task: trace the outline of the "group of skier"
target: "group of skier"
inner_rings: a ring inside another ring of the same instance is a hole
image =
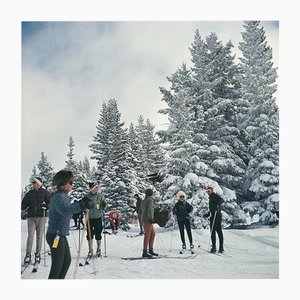
[[[45,235],[51,254],[51,266],[48,279],[64,279],[71,263],[71,256],[67,238],[69,234],[69,223],[74,214],[78,214],[85,210],[85,223],[87,231],[88,251],[87,259],[91,259],[94,255],[93,246],[94,237],[96,241],[96,257],[101,256],[101,244],[103,225],[103,216],[107,203],[105,197],[99,190],[99,184],[96,182],[89,182],[89,191],[81,200],[71,203],[68,194],[72,190],[74,177],[71,171],[66,170],[62,170],[54,175],[51,193],[42,187],[42,179],[38,177],[34,177],[32,181],[32,189],[22,198],[21,209],[23,210],[28,209],[27,218],[28,234],[26,246],[26,254],[24,260],[24,267],[28,266],[31,261],[31,254],[34,236],[36,231],[36,250],[34,260],[34,265],[37,268],[41,260],[41,252],[43,236]],[[144,234],[143,245],[142,258],[151,258],[159,256],[154,250],[155,231],[153,226],[154,222],[154,205],[153,190],[149,188],[145,192],[145,196],[144,200],[137,194],[135,194],[136,204],[135,208],[138,216],[140,228],[140,235]],[[211,186],[206,189],[209,196],[209,212],[204,216],[210,218],[212,248],[209,252],[216,253],[216,231],[219,238],[219,252],[224,252],[223,241],[223,235],[221,227],[221,213],[220,206],[224,202],[222,198],[214,192]],[[191,251],[194,247],[190,221],[190,214],[193,209],[192,205],[186,201],[186,193],[180,190],[177,194],[177,201],[173,209],[173,213],[177,219],[182,245],[182,250],[186,249],[184,229],[185,227],[188,237]],[[111,223],[114,234],[120,225],[120,214],[117,210],[109,213],[109,219]],[[48,220],[47,234],[45,231],[47,216]]]

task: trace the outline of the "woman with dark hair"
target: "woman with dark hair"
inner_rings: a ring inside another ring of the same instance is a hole
[[[72,172],[67,170],[62,170],[54,175],[53,181],[57,188],[51,199],[49,210],[49,217],[48,228],[46,236],[47,243],[49,244],[51,251],[51,267],[48,279],[64,279],[71,263],[71,256],[67,238],[66,238],[69,234],[69,224],[73,214],[79,212],[83,209],[90,208],[90,202],[86,199],[71,204],[68,194],[72,189],[74,176]]]

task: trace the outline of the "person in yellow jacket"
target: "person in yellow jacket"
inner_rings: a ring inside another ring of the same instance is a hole
[[[155,233],[153,225],[154,221],[154,201],[153,196],[152,198],[153,193],[152,189],[147,189],[145,192],[145,199],[142,201],[140,209],[141,213],[141,219],[143,224],[144,232],[143,249],[142,258],[152,258],[156,256],[158,256],[158,254],[153,251],[154,240],[155,238]]]
[[[93,258],[93,241],[94,235],[97,242],[97,248],[96,253],[97,257],[101,257],[101,242],[102,236],[101,234],[103,229],[102,220],[102,215],[106,207],[106,200],[103,194],[99,190],[99,186],[97,182],[90,182],[89,184],[90,192],[84,196],[91,200],[92,206],[89,210],[88,214],[87,227],[87,237],[89,250],[88,253],[88,258]]]

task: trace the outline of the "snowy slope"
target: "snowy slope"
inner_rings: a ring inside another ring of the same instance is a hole
[[[77,263],[79,234],[78,230],[71,229],[68,239],[72,256],[72,262],[67,275],[68,279],[124,279],[210,279],[214,278],[221,279],[275,279],[279,277],[279,254],[278,227],[274,228],[267,227],[249,230],[224,230],[225,243],[224,247],[226,252],[224,256],[214,255],[207,252],[208,248],[209,230],[193,230],[194,243],[198,254],[195,258],[183,259],[178,252],[181,245],[178,229],[168,231],[163,228],[156,227],[155,251],[160,254],[175,257],[173,258],[163,258],[155,260],[140,260],[132,261],[122,260],[121,257],[141,256],[143,236],[129,238],[125,235],[138,233],[138,228],[133,226],[129,232],[119,231],[118,235],[107,235],[106,250],[107,256],[94,261],[88,266],[76,268]],[[37,273],[32,273],[30,268],[20,277],[24,279],[47,279],[52,256],[46,255],[46,268],[43,260]],[[21,250],[21,262],[24,256],[27,234],[26,221],[22,221]],[[87,251],[87,243],[85,237],[79,262],[83,262]],[[104,254],[104,244],[102,239],[102,253]]]

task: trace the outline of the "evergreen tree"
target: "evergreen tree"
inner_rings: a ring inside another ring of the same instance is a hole
[[[81,200],[83,196],[88,190],[87,178],[86,177],[80,170],[78,163],[75,161],[74,157],[74,153],[75,143],[73,137],[69,137],[69,143],[66,145],[70,148],[67,154],[68,160],[67,159],[65,168],[73,173],[74,177],[72,190],[70,194],[70,197],[72,201],[77,201]]]
[[[140,115],[138,118],[138,123],[135,129],[136,129],[137,134],[139,142],[142,148],[141,152],[143,171],[145,175],[149,175],[155,173],[157,173],[160,168],[164,163],[164,154],[163,150],[160,145],[160,141],[156,138],[154,130],[155,126],[151,124],[150,120],[148,118],[145,122],[143,116]]]
[[[54,174],[53,169],[50,162],[48,162],[47,156],[44,155],[44,152],[42,152],[40,161],[37,164],[37,166],[39,170],[38,176],[41,177],[42,181],[43,181],[43,185],[46,189],[50,189],[52,182]]]
[[[146,182],[147,178],[145,173],[143,169],[143,149],[136,131],[132,122],[129,127],[128,136],[128,141],[130,146],[131,152],[131,157],[129,158],[130,168],[134,170],[136,175],[135,174],[135,179],[136,181],[135,186],[136,188],[135,193],[138,193],[145,190],[147,186]]]
[[[249,196],[252,195],[255,200],[261,200],[264,204],[265,212],[261,216],[261,220],[265,223],[272,223],[276,221],[274,214],[274,199],[278,199],[279,177],[279,114],[274,95],[277,89],[276,81],[277,75],[276,68],[273,67],[272,56],[272,49],[267,44],[265,32],[259,21],[245,22],[243,26],[245,30],[242,34],[243,42],[240,42],[239,47],[242,52],[240,67],[242,72],[241,81],[241,86],[243,98],[250,104],[247,116],[244,120],[243,125],[249,135],[249,146],[248,151],[251,158],[245,176],[244,193]]]
[[[108,201],[108,210],[117,209],[121,211],[122,215],[122,226],[126,227],[130,217],[128,204],[133,197],[134,192],[133,173],[130,169],[128,156],[129,144],[126,131],[123,127],[125,122],[121,122],[121,115],[118,109],[116,99],[110,99],[107,104],[103,104],[97,127],[97,133],[94,139],[94,143],[90,144],[90,148],[93,153],[92,159],[96,159],[97,163],[97,169],[94,176],[99,180],[100,186]]]

